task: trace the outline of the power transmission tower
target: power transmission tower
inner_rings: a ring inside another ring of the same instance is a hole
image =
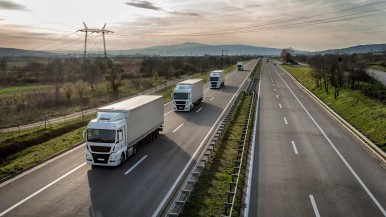
[[[105,59],[107,58],[106,47],[105,38],[105,34],[108,33],[112,33],[114,32],[105,29],[106,25],[106,22],[104,25],[102,29],[92,29],[88,28],[86,24],[83,21],[83,24],[85,28],[83,29],[78,30],[78,31],[83,32],[85,32],[85,36],[84,51],[84,61],[85,63],[87,48],[87,43],[88,33],[102,33],[103,41],[104,51],[104,55]]]

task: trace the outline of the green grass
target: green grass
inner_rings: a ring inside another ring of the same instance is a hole
[[[20,152],[9,157],[6,162],[1,165],[0,170],[0,179],[2,179],[17,172],[29,167],[42,161],[43,160],[48,158],[75,145],[76,144],[83,141],[82,132],[86,127],[80,127],[80,128],[48,141],[38,145],[27,148]]]
[[[372,65],[368,68],[373,69],[386,72],[386,67],[384,67],[380,65]]]
[[[237,150],[239,142],[241,138],[241,134],[246,116],[249,101],[251,97],[246,95],[241,98],[236,110],[232,117],[232,120],[229,124],[220,143],[216,146],[215,151],[200,177],[194,191],[191,195],[188,202],[185,206],[182,217],[198,217],[219,216],[224,213],[224,204],[227,200],[227,191],[229,191],[229,184],[232,180],[232,177],[234,162],[237,158]],[[244,177],[242,176],[239,181],[239,185],[243,187]],[[236,207],[240,203],[236,203]],[[233,214],[237,214],[236,210]]]
[[[326,93],[324,89],[316,86],[315,82],[310,73],[311,69],[305,66],[291,66],[283,65],[283,68],[289,72],[308,89],[324,102],[328,105],[347,121],[360,131],[376,144],[379,147],[385,151],[386,147],[386,106],[364,95],[358,90],[351,90],[350,88],[344,87],[340,92],[338,99],[334,99],[334,95],[331,90],[330,93]]]
[[[0,95],[18,94],[25,92],[30,91],[38,90],[47,89],[53,86],[49,85],[29,85],[27,86],[17,86],[13,87],[5,88],[0,89]]]

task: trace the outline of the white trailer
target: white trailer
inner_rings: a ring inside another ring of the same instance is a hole
[[[243,71],[243,62],[239,62],[238,61],[237,66],[238,71]]]
[[[221,88],[225,83],[225,75],[224,70],[215,70],[210,73],[209,81],[210,79],[210,88]]]
[[[84,133],[86,141],[86,162],[91,165],[114,166],[120,165],[128,158],[136,153],[136,146],[141,143],[153,141],[162,129],[164,121],[164,100],[162,96],[142,95],[97,109],[97,118],[89,122],[87,129]]]
[[[196,105],[200,104],[203,98],[203,80],[201,79],[190,79],[177,83],[177,85],[172,94],[173,104],[173,110],[176,111],[190,111]]]

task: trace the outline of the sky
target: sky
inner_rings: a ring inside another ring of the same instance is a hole
[[[386,1],[376,0],[247,0],[240,1],[227,0],[0,0],[0,47],[47,51],[64,50],[73,50],[81,52],[84,48],[85,32],[77,30],[92,29],[102,29],[105,24],[106,50],[119,50],[178,44],[189,42],[217,45],[241,44],[264,47],[283,48],[291,47],[297,50],[316,51],[353,46],[363,44],[375,44],[386,43]],[[102,34],[89,31],[87,50],[103,51]]]

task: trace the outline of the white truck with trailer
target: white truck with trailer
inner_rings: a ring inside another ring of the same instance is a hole
[[[164,121],[164,100],[162,96],[142,95],[97,109],[97,119],[90,121],[84,134],[86,141],[86,162],[91,165],[110,166],[116,166],[121,164],[128,158],[136,153],[136,146],[141,143],[153,141],[162,129]]]
[[[209,82],[210,80],[210,88],[221,88],[225,83],[225,75],[224,70],[215,70],[210,73]]]
[[[189,79],[184,81],[183,81],[176,84],[176,88],[174,89],[172,94],[173,106],[173,110],[176,111],[189,111],[193,109],[195,105],[196,105],[200,104],[203,98],[203,80],[201,79]]]
[[[238,71],[243,71],[243,62],[239,62],[238,61],[237,66]]]

